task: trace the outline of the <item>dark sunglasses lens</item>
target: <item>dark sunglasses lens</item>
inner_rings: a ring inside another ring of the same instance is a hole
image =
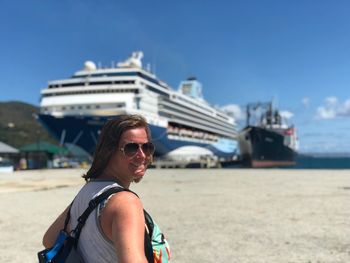
[[[145,155],[149,156],[153,154],[155,150],[155,146],[150,142],[143,144],[142,147],[142,151],[143,151]]]
[[[139,148],[139,145],[136,143],[127,143],[124,147],[124,149],[125,155],[130,156],[131,156],[135,155]]]

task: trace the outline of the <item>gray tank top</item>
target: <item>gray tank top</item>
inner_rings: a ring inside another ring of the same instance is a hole
[[[112,242],[106,237],[100,225],[99,218],[101,206],[98,206],[90,215],[87,220],[86,223],[82,229],[78,244],[78,251],[86,263],[118,263],[115,249]],[[93,181],[95,182],[90,182],[83,186],[77,195],[73,203],[70,214],[71,218],[69,224],[70,229],[74,229],[77,223],[78,218],[85,210],[88,206],[89,201],[98,195],[110,188],[116,186],[121,186],[112,181]]]

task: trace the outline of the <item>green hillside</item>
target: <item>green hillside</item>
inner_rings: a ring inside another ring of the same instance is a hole
[[[18,148],[28,144],[34,143],[40,140],[44,140],[52,143],[57,144],[57,141],[52,138],[48,133],[35,118],[35,114],[39,112],[39,108],[33,105],[16,101],[11,102],[0,102],[0,141],[8,144],[16,148]]]

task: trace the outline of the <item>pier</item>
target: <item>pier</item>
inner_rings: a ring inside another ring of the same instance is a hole
[[[214,168],[235,167],[235,166],[239,167],[241,165],[241,161],[239,159],[235,160],[220,160],[211,156],[205,156],[201,158],[196,160],[183,160],[185,159],[174,160],[164,159],[158,158],[153,161],[150,167],[153,168],[161,169],[174,168],[208,168],[206,169]]]

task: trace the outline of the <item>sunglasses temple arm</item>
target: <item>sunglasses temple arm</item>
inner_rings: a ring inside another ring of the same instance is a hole
[[[149,165],[153,163],[153,156],[152,154],[149,158],[148,164],[146,165]]]

